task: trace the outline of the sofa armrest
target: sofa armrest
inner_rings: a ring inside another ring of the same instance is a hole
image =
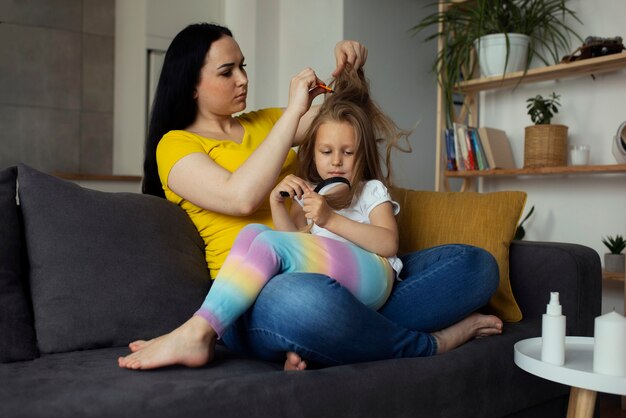
[[[510,247],[510,277],[513,293],[525,318],[539,317],[545,312],[551,291],[559,292],[564,314],[567,318],[567,335],[592,336],[595,317],[601,314],[601,289],[602,275],[599,255],[591,248],[576,244],[547,242],[513,241]]]

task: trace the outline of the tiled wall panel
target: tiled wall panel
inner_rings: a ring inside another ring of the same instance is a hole
[[[3,127],[0,131],[0,143],[2,147],[1,156],[11,161],[2,161],[2,167],[22,162],[47,172],[62,171],[78,172],[79,166],[80,111],[36,107],[0,105],[0,122]]]
[[[0,0],[0,168],[20,162],[24,162],[47,172],[62,171],[101,174],[112,173],[113,119],[114,32],[115,0]]]

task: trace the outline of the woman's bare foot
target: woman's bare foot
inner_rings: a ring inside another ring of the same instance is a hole
[[[445,329],[432,333],[437,340],[438,346],[437,355],[451,350],[474,338],[480,338],[494,335],[501,334],[503,326],[502,320],[496,316],[474,313],[459,322]]]
[[[131,369],[151,369],[178,364],[190,367],[198,367],[210,362],[213,358],[215,345],[217,336],[215,332],[204,318],[198,316],[194,316],[174,331],[160,337],[147,341],[140,340],[130,344],[133,353],[127,356],[118,358],[119,367]]]
[[[295,370],[299,371],[301,370],[305,370],[307,366],[306,362],[295,352],[287,352],[286,359],[284,366],[285,371]]]
[[[147,341],[145,340],[139,340],[131,342],[129,345],[131,352],[135,352],[140,350],[144,348],[148,345],[152,343],[156,339],[152,339]]]

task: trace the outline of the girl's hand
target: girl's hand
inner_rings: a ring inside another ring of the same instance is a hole
[[[319,83],[323,83],[323,81],[319,79],[311,68],[306,68],[292,78],[290,85],[289,98],[289,102],[285,111],[295,111],[301,116],[305,114],[309,109],[314,98],[326,91],[325,90],[315,86]]]
[[[323,227],[328,221],[334,213],[323,196],[313,191],[309,188],[304,194],[303,205],[303,209],[306,218],[312,220],[317,226]]]
[[[296,196],[300,198],[303,196],[306,191],[311,190],[310,185],[304,180],[292,174],[289,174],[273,189],[270,195],[270,199],[276,202],[281,203],[288,199],[292,198]],[[283,196],[280,192],[287,192],[289,196]]]
[[[350,64],[354,70],[361,68],[366,63],[368,52],[366,47],[357,41],[345,40],[338,43],[335,47],[335,55],[337,67],[331,74],[334,77],[340,74],[347,64]]]

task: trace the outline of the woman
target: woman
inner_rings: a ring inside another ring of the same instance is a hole
[[[267,197],[276,183],[294,170],[295,156],[290,147],[299,144],[320,107],[310,105],[313,98],[326,91],[312,69],[303,69],[290,83],[289,103],[286,109],[269,109],[233,117],[234,113],[244,111],[248,82],[242,53],[229,30],[215,25],[201,24],[188,26],[173,41],[167,53],[157,91],[146,150],[144,192],[165,196],[186,210],[205,241],[209,268],[214,278],[239,232],[248,223],[272,224]],[[434,354],[449,350],[476,336],[501,333],[502,323],[499,318],[471,313],[485,304],[497,286],[497,265],[489,254],[471,246],[448,246],[413,254],[405,260],[404,281],[396,285],[386,304],[377,312],[362,304],[330,277],[319,275],[313,279],[302,273],[289,273],[276,276],[265,286],[252,306],[221,338],[230,349],[268,360],[278,360],[286,354],[285,370],[306,368],[303,358],[330,365],[397,357]],[[147,342],[139,341],[129,344],[133,354],[118,360],[121,367],[143,369],[175,364],[198,366],[211,360],[216,334],[202,317],[196,316],[168,335]],[[365,48],[356,42],[344,41],[336,45],[337,75],[347,63],[358,69],[368,56]]]

